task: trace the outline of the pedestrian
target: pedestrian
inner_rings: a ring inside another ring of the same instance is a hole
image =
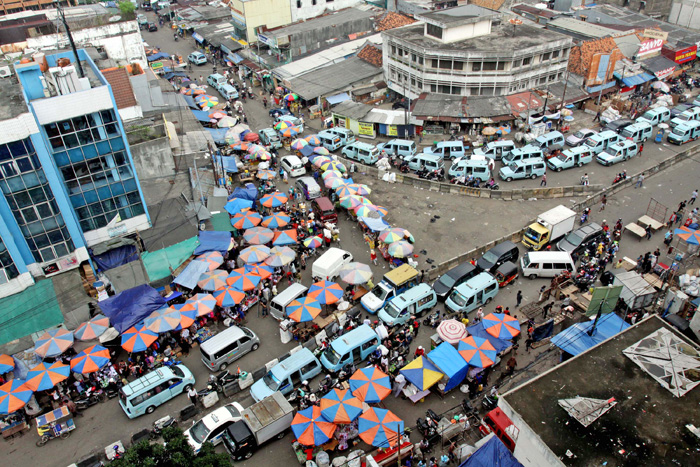
[[[523,298],[522,291],[520,290],[518,290],[516,298],[516,308],[518,308],[519,307],[521,303]]]
[[[641,173],[638,178],[635,187],[635,189],[641,187],[643,184],[644,179],[644,175],[645,174]]]
[[[601,200],[601,206],[599,210],[599,212],[603,211],[604,210],[607,203],[607,195],[605,194],[603,194]]]
[[[594,122],[596,121],[600,122],[601,112],[599,109],[596,114],[596,115],[593,120]]]
[[[695,189],[692,193],[688,204],[694,204],[698,195],[698,189]]]
[[[477,311],[476,318],[476,322],[481,322],[484,316],[483,310],[484,309],[480,307]]]
[[[534,341],[532,337],[532,336],[529,335],[525,342],[526,346],[526,352],[530,353],[529,352],[530,348],[531,348]]]
[[[546,188],[547,182],[546,174],[543,174],[542,177],[541,181],[540,186],[545,186]]]
[[[371,260],[376,267],[377,263],[377,256],[375,250],[371,249],[373,250],[370,250],[370,254]]]
[[[652,236],[652,232],[650,224],[645,227],[645,237],[649,240],[650,240]]]
[[[551,310],[554,304],[554,302],[551,302],[549,303],[543,307],[543,311],[542,318],[545,319],[546,319],[548,314]]]
[[[193,385],[191,386],[187,393],[188,397],[193,405],[197,406],[197,392]]]

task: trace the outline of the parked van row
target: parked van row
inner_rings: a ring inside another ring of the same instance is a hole
[[[700,120],[700,107],[693,107],[683,112],[676,117],[670,120],[669,124],[671,128],[675,128],[677,125],[694,121]]]
[[[239,95],[235,88],[231,86],[223,75],[217,73],[209,75],[207,79],[207,83],[214,88],[227,100],[233,99],[237,99]]]
[[[700,121],[690,121],[679,124],[668,134],[667,141],[671,143],[680,145],[690,141],[694,141],[700,137]]]

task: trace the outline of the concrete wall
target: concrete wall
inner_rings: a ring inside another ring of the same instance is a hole
[[[289,37],[291,58],[323,48],[339,40],[345,40],[349,35],[362,32],[374,31],[374,23],[372,17],[366,17],[334,25],[319,28],[303,33],[294,34]]]
[[[257,42],[256,28],[263,25],[269,28],[274,28],[292,23],[290,7],[290,0],[255,0],[244,2],[240,0],[232,0],[229,5],[232,11],[236,13],[238,17],[244,17],[247,31],[247,42],[252,43]]]
[[[640,12],[643,14],[659,19],[665,20],[667,15],[671,8],[672,0],[646,0],[645,10],[640,10],[641,4],[641,0],[604,0],[597,3],[609,4],[624,7],[633,12]]]
[[[668,17],[668,22],[684,27],[694,29],[700,29],[700,5],[694,0],[677,0],[672,3]]]
[[[143,181],[154,178],[169,177],[175,175],[175,167],[171,148],[167,137],[162,137],[157,139],[137,144],[130,145],[133,159],[139,179]]]
[[[491,30],[491,19],[486,19],[486,20],[445,29],[443,31],[443,37],[442,42],[448,43],[463,40],[474,37],[490,34]]]
[[[361,0],[336,0],[328,4],[326,0],[289,0],[291,12],[291,23],[316,17],[327,11],[335,11],[357,5]],[[301,8],[297,7],[300,2]]]

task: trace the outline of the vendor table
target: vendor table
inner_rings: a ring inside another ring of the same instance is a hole
[[[652,218],[647,215],[643,215],[645,216],[640,217],[637,222],[643,227],[650,226],[653,231],[656,231],[662,228],[664,224]]]
[[[198,329],[194,335],[194,339],[201,345],[203,343],[207,340],[215,335],[215,332],[214,332],[208,328],[205,327],[201,327],[203,328]]]
[[[624,228],[624,230],[628,230],[634,234],[638,236],[640,241],[644,237],[646,233],[644,227],[641,226],[635,223],[628,223]]]
[[[243,171],[244,172],[239,172],[239,181],[242,183],[250,182],[254,181],[254,175],[250,172],[247,173]]]
[[[2,429],[2,435],[3,439],[10,439],[16,436],[21,436],[30,429],[30,426],[23,420],[12,423]]]
[[[353,302],[359,302],[362,297],[366,294],[368,293],[368,291],[365,287],[361,286],[357,286],[355,290],[355,292],[352,299]]]

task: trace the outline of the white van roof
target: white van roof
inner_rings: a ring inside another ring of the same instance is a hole
[[[554,251],[540,252],[536,252],[532,251],[526,253],[530,259],[531,262],[550,261],[572,261],[571,255],[567,252]]]
[[[210,355],[219,350],[230,342],[239,340],[245,333],[237,326],[232,326],[218,333],[201,344],[200,349]]]
[[[272,300],[273,302],[285,305],[285,306],[295,298],[306,292],[309,288],[299,283],[295,282],[290,285],[284,290],[278,293]]]

